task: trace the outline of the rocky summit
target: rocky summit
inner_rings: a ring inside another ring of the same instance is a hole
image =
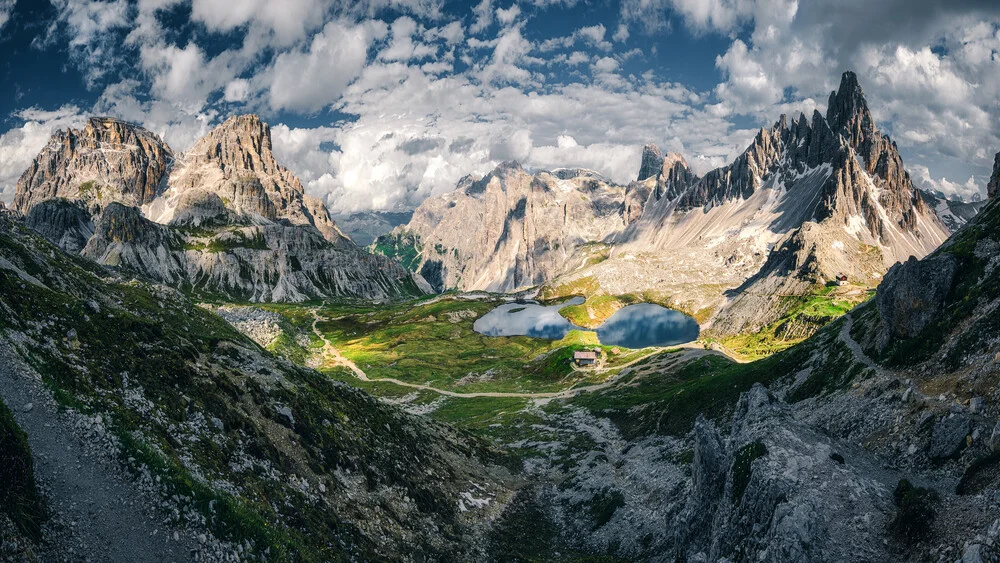
[[[28,225],[65,250],[175,286],[234,299],[258,301],[297,301],[327,297],[358,297],[387,299],[423,293],[426,284],[391,260],[364,252],[339,231],[322,201],[308,195],[292,172],[278,163],[272,154],[270,128],[253,114],[229,118],[183,154],[177,156],[157,136],[137,126],[113,119],[91,118],[83,130],[58,131],[18,182],[14,208],[25,214]]]

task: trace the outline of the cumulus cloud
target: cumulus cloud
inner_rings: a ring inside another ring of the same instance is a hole
[[[938,178],[933,177],[928,167],[921,165],[910,165],[910,169],[912,180],[917,187],[945,195],[946,197],[963,201],[972,201],[980,199],[984,196],[985,181],[979,181],[972,175],[963,183],[953,182],[944,177]]]
[[[321,33],[316,34],[307,49],[282,53],[276,58],[271,70],[269,93],[270,108],[315,112],[334,103],[352,80],[357,77],[366,64],[368,49],[375,40],[386,36],[386,26],[379,21],[356,25],[340,21],[335,21],[327,24]]]
[[[4,27],[10,19],[13,12],[16,0],[0,0],[0,32],[2,32]]]

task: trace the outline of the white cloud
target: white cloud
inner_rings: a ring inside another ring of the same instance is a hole
[[[418,24],[411,18],[404,16],[394,21],[390,27],[392,38],[390,43],[384,50],[379,53],[378,58],[385,60],[391,60],[405,61],[413,59],[422,59],[437,54],[437,48],[429,45],[414,42],[413,37],[418,31]]]
[[[0,33],[9,20],[13,12],[16,0],[0,0]]]
[[[283,0],[279,2],[268,0],[192,0],[191,7],[192,19],[204,24],[211,31],[228,32],[245,25],[256,27],[272,36],[277,45],[289,45],[305,37],[307,32],[319,26],[326,11],[326,2],[319,0]]]
[[[473,34],[478,34],[486,30],[492,24],[494,13],[491,0],[481,0],[473,9],[473,14],[475,19],[473,24],[469,28],[469,32]]]
[[[501,25],[508,26],[513,23],[520,14],[521,10],[516,4],[512,4],[509,8],[505,9],[499,8],[496,11],[496,16]]]
[[[366,63],[368,48],[375,40],[385,36],[386,26],[380,22],[357,25],[336,21],[327,24],[322,31],[314,36],[307,50],[286,52],[279,55],[272,65],[269,89],[269,104],[274,109],[284,109],[307,112],[315,112],[336,102],[349,83],[359,75]]]
[[[928,167],[921,165],[910,165],[910,169],[912,180],[916,186],[934,192],[940,192],[949,198],[970,201],[984,197],[985,181],[979,181],[971,175],[964,183],[953,182],[944,177],[937,179],[933,178]]]
[[[248,80],[244,79],[235,79],[226,84],[224,91],[224,100],[228,102],[241,102],[246,101],[249,96],[250,90],[250,84]]]

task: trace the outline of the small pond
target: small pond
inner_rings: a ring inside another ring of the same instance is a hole
[[[652,304],[636,304],[623,307],[596,329],[600,342],[605,345],[638,348],[653,346],[668,346],[695,340],[699,334],[699,327],[694,319],[680,312]],[[545,306],[533,303],[509,303],[499,306],[474,322],[474,330],[488,336],[525,336],[555,340],[562,338],[571,330],[588,330],[575,325],[558,313],[560,309],[568,305],[578,305],[585,301],[581,298],[575,298],[567,303],[553,306]]]
[[[696,321],[683,313],[653,304],[644,303],[627,306],[619,310],[597,328],[596,332],[601,343],[605,345],[633,348],[642,348],[650,346],[668,346],[692,341],[698,338],[700,330]]]
[[[570,330],[586,330],[573,324],[557,312],[564,306],[583,304],[584,298],[575,298],[566,303],[553,306],[545,306],[534,303],[509,303],[498,306],[485,315],[476,320],[473,326],[475,331],[488,336],[525,336],[555,340],[563,338]]]

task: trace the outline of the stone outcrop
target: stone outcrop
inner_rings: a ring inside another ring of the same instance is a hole
[[[660,174],[663,163],[663,156],[658,147],[653,144],[648,144],[643,147],[640,169],[638,174],[637,181],[641,182],[649,178],[656,178]]]
[[[400,258],[413,271],[418,272],[437,290],[452,288],[510,291],[541,283],[564,271],[578,268],[607,248],[601,242],[621,226],[621,214],[625,190],[590,170],[560,170],[529,173],[518,162],[504,162],[481,179],[462,178],[455,191],[426,200],[414,213],[409,223],[381,237],[374,245],[378,250]]]
[[[883,327],[883,344],[891,338],[909,339],[917,336],[929,323],[940,315],[951,288],[957,264],[955,258],[949,254],[940,254],[924,260],[918,260],[912,257],[904,263],[894,265],[887,274],[876,299],[879,314]]]
[[[113,200],[137,207],[149,203],[166,188],[166,178],[174,159],[173,152],[158,136],[144,129],[113,118],[103,117],[91,117],[82,130],[70,129],[57,132],[17,182],[13,207],[25,215],[38,203],[53,198],[79,199],[88,204],[105,205]]]
[[[343,237],[334,224],[322,202],[306,194],[301,184],[292,172],[277,162],[272,152],[270,128],[255,115],[242,115],[229,118],[200,140],[179,159],[169,178],[169,189],[165,196],[167,207],[158,217],[155,207],[150,210],[153,220],[172,221],[174,214],[183,213],[188,201],[183,199],[186,191],[194,189],[215,193],[236,216],[250,222],[260,219],[277,220],[293,225],[307,225],[316,228],[328,240],[335,242]]]
[[[995,156],[992,174],[987,185],[987,194],[990,199],[994,199],[1000,189],[1000,151]]]
[[[169,285],[206,294],[256,302],[295,302],[339,296],[373,299],[391,299],[421,293],[417,283],[399,264],[383,256],[370,254],[350,243],[337,246],[324,239],[316,230],[273,223],[227,229],[218,234],[194,236],[145,219],[137,209],[111,203],[104,211],[97,222],[94,234],[81,254],[97,262],[120,268]]]

